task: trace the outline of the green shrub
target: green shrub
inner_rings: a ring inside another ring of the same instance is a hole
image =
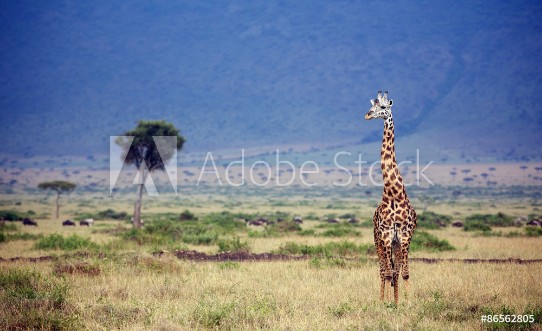
[[[463,231],[478,231],[487,232],[491,231],[491,227],[488,225],[482,222],[478,221],[472,221],[470,222],[465,224],[463,229],[465,230]]]
[[[524,228],[526,236],[531,237],[537,237],[542,236],[542,228],[540,227],[534,227],[528,226]]]
[[[338,225],[334,227],[329,229],[328,229],[321,233],[321,236],[328,237],[335,237],[354,236],[359,236],[360,232],[355,230],[354,228],[347,226],[342,226]]]
[[[240,251],[249,251],[249,243],[246,241],[241,241],[239,237],[236,237],[232,239],[223,239],[218,241],[218,245],[219,249],[220,252],[231,251],[235,252]]]
[[[19,269],[0,269],[0,308],[3,316],[0,320],[0,330],[17,330],[21,329],[36,330],[74,330],[82,327],[77,319],[78,314],[73,306],[67,303],[68,287],[62,279],[47,278],[34,271]]]
[[[489,226],[502,227],[512,226],[514,225],[512,217],[511,217],[499,212],[500,213],[494,214],[476,214],[468,216],[465,220],[465,225],[468,225],[470,223],[480,223],[485,224]]]
[[[207,245],[214,244],[218,238],[218,235],[211,225],[206,225],[193,221],[185,221],[185,222],[166,220],[154,220],[145,225],[144,229],[133,229],[122,232],[121,237],[126,240],[135,242],[139,245],[144,245],[148,244],[155,245],[175,245],[179,243],[185,243],[199,245]]]
[[[197,220],[196,216],[191,212],[189,210],[185,210],[179,215],[179,219],[182,221],[184,221]]]
[[[230,234],[236,231],[246,229],[246,224],[243,222],[237,221],[235,216],[229,212],[226,211],[218,213],[212,213],[205,215],[201,221],[204,224],[212,228],[216,232],[220,234]]]
[[[428,211],[417,216],[417,227],[427,229],[440,229],[442,225],[448,225],[452,222],[452,217],[445,215]]]
[[[413,251],[419,250],[434,251],[443,251],[456,250],[447,240],[440,240],[435,236],[429,233],[422,231],[415,231],[411,242],[410,249]]]
[[[27,216],[22,213],[16,211],[10,210],[0,210],[0,219],[1,219],[9,221],[13,221],[22,220],[22,219]]]
[[[111,209],[109,209],[102,211],[98,212],[98,216],[97,218],[101,219],[105,219],[124,220],[128,220],[129,216],[126,212],[122,211],[123,212],[117,212]]]
[[[67,237],[55,233],[47,236],[42,237],[38,239],[34,246],[35,249],[52,250],[58,249],[63,250],[93,249],[98,247],[98,245],[94,243],[88,238],[73,234]]]

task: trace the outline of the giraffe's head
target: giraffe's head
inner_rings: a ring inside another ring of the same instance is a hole
[[[387,98],[388,94],[387,90],[383,96],[381,91],[379,91],[376,99],[370,99],[372,106],[368,112],[365,116],[365,119],[368,120],[377,118],[381,118],[385,120],[391,116],[392,112],[391,108],[393,104],[393,100]]]

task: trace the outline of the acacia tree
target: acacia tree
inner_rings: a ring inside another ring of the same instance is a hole
[[[162,121],[139,121],[138,125],[132,130],[126,132],[115,141],[122,149],[122,153],[121,157],[124,163],[128,165],[134,165],[138,170],[137,194],[134,208],[133,221],[133,227],[138,229],[142,227],[141,218],[141,209],[143,189],[148,175],[157,170],[165,170],[165,165],[174,155],[176,150],[180,151],[184,145],[185,139],[180,135],[179,131],[173,124]],[[176,139],[161,141],[159,149],[153,137],[164,137],[162,136],[175,137]]]
[[[43,182],[38,184],[38,188],[44,190],[51,190],[57,192],[56,201],[56,219],[60,218],[59,217],[60,204],[59,202],[61,194],[65,193],[69,194],[71,192],[76,188],[76,184],[70,182],[64,181],[52,181],[50,182]]]

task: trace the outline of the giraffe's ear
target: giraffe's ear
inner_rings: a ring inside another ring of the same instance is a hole
[[[373,107],[375,104],[375,103],[373,99],[370,99],[370,101]]]
[[[393,104],[393,100],[391,98],[390,100],[388,100],[390,108]]]

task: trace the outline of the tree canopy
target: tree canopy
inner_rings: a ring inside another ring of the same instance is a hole
[[[69,192],[73,191],[76,187],[76,184],[69,182],[56,180],[58,181],[43,182],[37,185],[39,189],[48,190],[52,190],[60,194],[60,193]]]
[[[160,170],[164,170],[164,163],[168,161],[173,157],[175,150],[181,150],[184,144],[185,140],[180,134],[178,129],[172,124],[164,121],[139,121],[137,127],[124,133],[123,137],[119,137],[116,142],[123,150],[122,158],[125,164],[134,164],[138,169],[144,160],[149,171]],[[175,143],[173,140],[160,140],[160,144],[163,148],[159,150],[153,137],[163,137],[161,136],[176,137]],[[134,137],[132,141],[124,136],[129,136]]]

